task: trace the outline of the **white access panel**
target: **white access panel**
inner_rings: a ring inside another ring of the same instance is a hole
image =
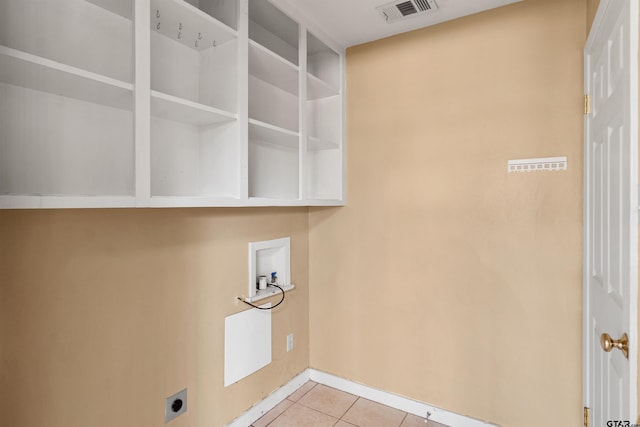
[[[271,310],[260,310],[252,308],[225,318],[224,376],[224,386],[226,387],[244,378],[271,363]],[[271,302],[259,307],[266,308],[271,307]]]

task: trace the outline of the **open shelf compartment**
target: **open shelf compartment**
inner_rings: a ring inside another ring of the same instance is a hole
[[[238,119],[238,40],[236,26],[238,4],[236,0],[151,0],[151,165],[151,206],[163,201],[172,206],[179,206],[181,197],[198,206],[213,202],[217,204],[236,204],[241,195],[241,172],[240,125]]]
[[[134,120],[131,110],[115,108],[80,99],[70,98],[21,86],[0,83],[0,175],[0,194],[10,195],[55,196],[71,197],[82,196],[90,197],[103,196],[133,196],[135,187],[134,170]]]
[[[0,159],[0,191],[3,206],[20,207],[101,207],[132,206],[135,202],[135,151],[133,105],[133,21],[87,1],[3,0],[0,4]],[[119,8],[133,10],[133,0],[118,1]]]
[[[222,45],[212,46],[202,49],[189,44],[181,43],[176,36],[168,37],[154,30],[151,35],[151,88],[157,98],[159,93],[171,96],[172,101],[181,102],[175,98],[181,98],[188,102],[182,102],[193,106],[193,103],[205,105],[234,115],[238,109],[237,90],[237,39],[235,38]]]
[[[200,51],[222,45],[237,38],[237,31],[217,18],[225,19],[229,24],[236,21],[230,17],[234,16],[235,2],[228,1],[196,0],[185,1],[181,0],[151,0],[151,29],[186,46]]]
[[[307,71],[310,76],[309,81],[312,88],[323,86],[328,90],[334,92],[329,95],[338,93],[341,86],[340,81],[340,55],[309,32],[307,34]]]
[[[281,200],[299,200],[299,137],[298,133],[293,132],[251,119],[249,123],[249,198],[255,198]]]
[[[151,197],[175,197],[235,199],[240,197],[241,161],[240,162],[239,122],[235,120],[201,126],[153,117],[151,123]]]
[[[298,65],[299,39],[299,24],[289,17],[270,2],[265,0],[249,0],[249,37],[253,45],[260,45],[274,53],[279,57],[296,66]]]
[[[273,52],[253,41],[249,41],[249,74],[293,95],[297,96],[299,91],[298,84],[298,78],[299,70],[298,66],[287,61]]]
[[[133,21],[129,18],[125,18],[93,3],[81,1],[19,0],[2,0],[0,4],[0,45],[75,69],[129,83],[133,83]],[[134,0],[117,0],[118,9],[132,11]]]

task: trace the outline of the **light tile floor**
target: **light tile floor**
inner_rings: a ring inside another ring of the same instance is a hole
[[[252,427],[363,427],[447,427],[441,424],[431,421],[425,423],[423,418],[335,389],[309,381],[253,424]]]

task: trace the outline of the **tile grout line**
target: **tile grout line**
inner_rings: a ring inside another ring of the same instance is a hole
[[[318,383],[314,381],[314,385],[301,396],[300,397],[297,401],[291,400],[288,398],[292,395],[287,396],[283,401],[289,400],[292,404],[275,418],[267,424],[266,423],[265,427],[269,427],[272,424],[281,416],[289,410],[293,405],[298,404],[299,401],[318,385]],[[296,392],[292,393],[293,394]],[[303,406],[305,405],[300,405]],[[311,409],[313,408],[308,408]]]
[[[344,424],[355,427],[359,426],[345,421],[344,417],[357,403],[360,399],[369,400],[367,399],[347,392],[343,392],[356,398],[340,416],[336,417],[323,411],[323,410],[314,408],[301,403],[302,399],[318,386],[321,383],[316,382],[303,394],[296,401],[289,399],[290,395],[283,400],[292,403],[282,412],[276,417],[264,426],[266,427],[273,426],[276,421],[284,415],[290,412],[290,411],[295,405],[329,417],[335,419],[333,427],[337,426],[342,421]],[[400,411],[404,413],[404,414],[397,427],[401,427],[409,416],[409,412],[405,411]],[[255,427],[252,423],[249,427]],[[326,386],[330,389],[333,389],[333,387]],[[380,404],[382,406],[386,406],[388,405]]]
[[[276,420],[282,416],[294,406],[297,402],[291,401],[293,403],[288,407],[280,414],[266,425],[265,427],[267,427],[273,424]],[[284,399],[287,400],[289,399]]]
[[[319,383],[315,383],[314,385],[301,396],[299,397],[297,401],[290,400],[293,402],[298,404],[300,400],[301,400],[315,388],[318,384]],[[291,395],[290,395],[286,398],[288,399]],[[304,406],[306,405],[301,405]]]
[[[325,413],[319,410],[310,407],[304,406],[306,405],[298,404],[297,401],[294,405],[290,405],[292,406],[296,405],[297,404],[302,407],[313,411],[329,417],[334,419],[337,418],[333,416]],[[341,420],[338,417],[336,420],[336,423]],[[292,407],[288,408],[286,409],[288,410]]]
[[[264,426],[267,427],[272,424],[275,420],[287,411],[292,405],[291,405],[280,414],[271,421]],[[268,413],[268,411],[267,413],[262,416],[269,414]]]
[[[400,423],[398,426],[399,427],[401,427],[404,422],[408,416],[408,412],[405,412],[405,414]]]
[[[316,383],[316,384],[296,402],[294,402],[306,408],[311,409],[324,414],[333,418],[337,418],[336,424],[341,421],[343,416],[349,411],[356,401],[360,399],[359,397],[350,393],[342,392],[352,396],[356,398],[353,403],[349,406],[341,416],[337,417],[333,415],[307,405],[301,402],[303,398],[315,388],[320,383]],[[326,388],[337,391],[341,391],[331,387],[325,386]]]
[[[316,383],[300,397],[296,403],[300,402],[300,400],[301,400],[313,390],[318,386],[318,383]]]
[[[292,405],[284,411],[275,418],[264,427],[266,427],[270,426],[272,424],[281,416],[290,409],[291,406],[294,406]]]
[[[271,421],[267,424],[264,426],[266,427],[270,426],[273,423],[281,416],[289,410],[296,402],[289,400],[287,396],[281,403],[288,400],[293,404],[290,405],[276,417]]]
[[[356,396],[357,397],[351,405],[347,409],[342,415],[339,419],[340,420],[342,420],[346,422],[343,418],[356,403],[357,401],[361,399],[360,397]]]

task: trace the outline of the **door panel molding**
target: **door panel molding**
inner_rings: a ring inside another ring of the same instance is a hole
[[[589,95],[591,111],[585,115],[584,134],[584,146],[583,303],[583,403],[592,409],[592,425],[604,425],[610,419],[637,420],[638,397],[638,172],[638,0],[601,0],[584,52],[585,63],[584,72],[585,93]],[[629,360],[617,347],[606,353],[600,347],[600,335],[605,332],[616,338],[629,333]]]

